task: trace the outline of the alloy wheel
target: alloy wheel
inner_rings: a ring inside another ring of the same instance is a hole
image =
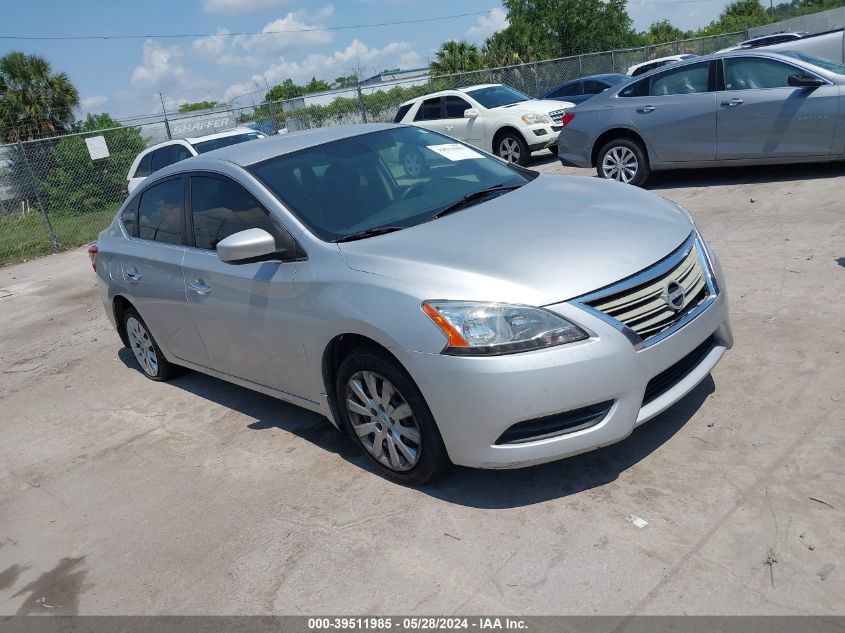
[[[408,471],[418,463],[422,447],[420,430],[411,407],[402,395],[390,381],[374,371],[360,371],[353,374],[348,380],[346,390],[346,406],[352,428],[362,445],[379,463],[394,471]]]
[[[617,146],[611,148],[605,155],[602,161],[602,169],[606,178],[616,180],[625,183],[630,183],[636,176],[639,169],[639,163],[635,153],[629,148],[622,146]]]
[[[499,148],[499,156],[511,163],[518,163],[521,157],[521,150],[518,141],[511,137],[504,137],[500,143]]]
[[[157,376],[159,365],[157,355],[152,341],[143,324],[131,315],[126,322],[126,326],[127,334],[131,347],[136,359],[144,372],[151,376]]]

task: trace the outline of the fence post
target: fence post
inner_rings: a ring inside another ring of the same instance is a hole
[[[172,140],[172,137],[168,119],[167,116],[166,109],[164,104],[163,97],[160,91],[159,94],[163,110],[164,119],[166,130],[168,140]]]
[[[579,72],[578,76],[580,77],[584,76],[583,73],[583,55],[578,54],[578,66]]]
[[[535,98],[539,98],[540,93],[539,82],[538,69],[538,65],[536,61],[532,64],[533,69],[535,88],[534,94]]]
[[[35,194],[37,203],[43,219],[48,236],[53,246],[54,250],[60,250],[60,245],[46,210],[42,202],[38,187],[31,167],[28,160],[23,145],[19,139],[18,146],[24,163],[26,167],[28,176],[32,187]]]
[[[616,57],[615,50],[611,50],[611,54],[612,68],[611,72],[615,73],[616,71]]]
[[[360,84],[356,84],[356,89],[358,101],[363,123],[367,123],[366,108],[361,89]]]

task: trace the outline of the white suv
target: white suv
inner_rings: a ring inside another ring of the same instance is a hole
[[[127,186],[130,193],[148,176],[164,167],[196,155],[238,143],[265,137],[265,134],[249,128],[235,128],[202,136],[170,140],[150,147],[141,152],[132,163],[127,178]]]
[[[422,96],[402,104],[393,121],[397,123],[407,123],[442,133],[488,151],[510,162],[524,165],[533,151],[544,149],[556,144],[565,111],[575,106],[571,102],[533,99],[514,89],[500,84],[483,84],[452,90],[446,90]],[[411,153],[405,155],[406,173],[412,173],[416,156]]]

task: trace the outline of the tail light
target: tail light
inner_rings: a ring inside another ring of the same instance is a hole
[[[561,122],[563,127],[567,126],[569,122],[570,122],[576,117],[575,113],[565,113],[562,117]]]
[[[98,248],[95,242],[95,244],[90,245],[88,249],[88,253],[93,270],[96,271],[96,259],[98,252]]]

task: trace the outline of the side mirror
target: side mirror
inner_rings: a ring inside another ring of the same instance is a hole
[[[788,76],[788,85],[794,87],[817,87],[825,85],[825,82],[820,78],[803,74],[797,74]]]
[[[219,259],[224,262],[232,264],[239,264],[250,263],[270,259],[279,258],[277,245],[272,235],[263,229],[252,228],[231,235],[218,242],[216,248]]]
[[[479,114],[478,110],[474,108],[468,108],[470,109],[466,109],[464,113],[464,117],[472,119],[476,118]]]

